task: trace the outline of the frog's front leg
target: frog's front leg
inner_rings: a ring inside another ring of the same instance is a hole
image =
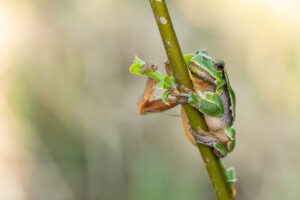
[[[183,98],[178,102],[181,103],[188,103],[198,110],[202,113],[211,116],[221,116],[224,112],[224,110],[222,100],[219,95],[216,94],[211,92],[204,92],[198,91],[199,95],[184,86],[180,86],[180,88],[181,92],[174,87],[170,87],[169,91],[170,95]]]

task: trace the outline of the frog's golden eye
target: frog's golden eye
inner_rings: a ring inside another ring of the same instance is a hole
[[[214,65],[217,70],[223,70],[224,69],[224,65],[221,63],[215,63],[215,65]]]

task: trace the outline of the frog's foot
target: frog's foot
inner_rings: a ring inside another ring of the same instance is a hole
[[[208,134],[200,134],[197,132],[191,129],[190,128],[190,133],[194,136],[196,144],[197,143],[198,143],[202,144],[206,146],[213,147],[217,144],[218,140],[214,137]]]
[[[179,88],[179,90],[175,87],[174,86],[170,86],[169,91],[170,94],[174,96],[189,97],[193,92],[192,90],[183,85],[182,84]]]
[[[181,92],[175,87],[174,86],[170,86],[169,88],[169,92],[171,96],[176,97],[180,97],[178,98],[177,99],[177,103],[182,104],[187,103],[189,102],[189,98],[190,94],[189,93]]]
[[[142,67],[142,71],[141,69],[142,74],[144,74],[149,71],[156,71],[158,67],[156,64],[151,62],[152,63],[144,64]]]
[[[174,97],[182,96],[177,88],[173,86],[170,86],[169,88],[169,92],[171,96],[176,96]]]
[[[213,150],[215,155],[220,158],[225,157],[228,153],[228,151],[226,147],[227,138],[222,137],[224,136],[224,135],[217,132],[207,132],[198,127],[197,130],[197,132],[190,129],[190,133],[194,136],[196,144],[197,143],[207,146],[215,148]]]
[[[179,88],[179,90],[183,92],[184,93],[188,94],[192,94],[193,92],[193,91],[184,85],[181,85]]]

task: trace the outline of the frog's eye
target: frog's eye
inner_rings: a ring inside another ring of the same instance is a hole
[[[217,70],[223,70],[224,69],[224,65],[221,63],[217,63],[214,65]]]

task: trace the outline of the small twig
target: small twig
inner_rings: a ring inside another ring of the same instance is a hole
[[[165,49],[167,54],[168,59],[172,68],[174,78],[177,85],[184,85],[189,88],[193,90],[193,85],[190,79],[184,59],[176,36],[166,5],[165,0],[150,0],[154,15],[158,26]],[[218,200],[231,200],[232,198],[231,192],[227,184],[218,159],[213,153],[211,148],[199,144],[198,147],[202,156],[204,162],[211,181],[212,187],[213,187]],[[200,127],[204,130],[208,130],[204,119],[202,114],[187,104],[184,104],[183,107],[186,113],[190,123],[193,130],[196,130],[196,127]]]

